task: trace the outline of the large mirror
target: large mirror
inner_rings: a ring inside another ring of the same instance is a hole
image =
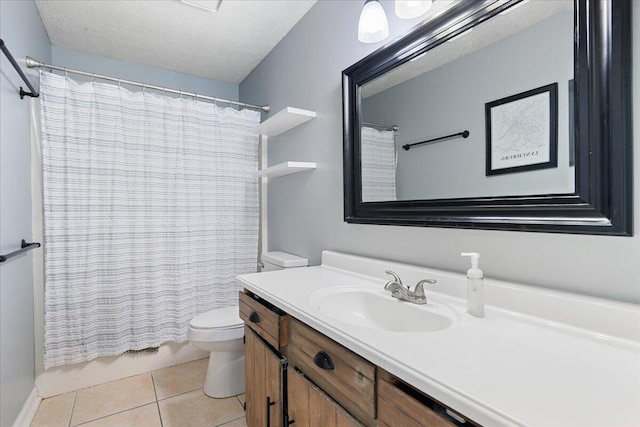
[[[345,196],[345,218],[347,222],[604,234],[631,235],[630,26],[630,1],[588,0],[471,1],[467,0],[398,41],[379,50],[343,72]]]

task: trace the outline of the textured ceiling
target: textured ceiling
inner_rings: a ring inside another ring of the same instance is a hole
[[[35,0],[52,45],[60,47],[190,74],[232,83],[240,83],[314,4],[316,0],[223,0],[217,12],[211,12],[193,7],[176,0]]]

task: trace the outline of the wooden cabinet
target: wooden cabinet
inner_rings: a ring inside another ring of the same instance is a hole
[[[293,369],[289,369],[287,374],[288,392],[288,423],[294,427],[361,427],[363,426],[320,389],[304,377],[302,373]]]
[[[286,427],[286,422],[295,427],[344,427],[367,426],[390,427],[429,427],[478,426],[474,422],[454,413],[442,405],[314,329],[287,315],[283,311],[245,290],[239,295],[240,316],[245,322],[245,332],[246,422],[249,427]]]
[[[442,405],[427,396],[404,383],[378,367],[378,395],[377,399],[378,413],[378,427],[453,427],[458,425],[471,426],[477,425],[456,414],[456,416],[460,421],[454,419],[451,415],[446,413],[447,409]]]
[[[262,340],[249,326],[245,326],[245,374],[246,422],[249,427],[281,427],[283,423],[283,389],[284,371],[287,360],[278,352]]]
[[[267,302],[247,292],[240,292],[239,297],[240,318],[245,322],[245,374],[246,422],[249,427],[281,427],[283,423],[284,406],[285,398],[284,391],[285,371],[287,364],[287,360],[280,352],[281,345],[286,345],[288,330],[287,324],[288,316],[280,310]]]
[[[375,398],[375,366],[363,358],[308,326],[292,318],[289,322],[290,329],[289,336],[289,344],[286,351],[290,369],[298,369],[310,380],[317,385],[328,395],[357,419],[365,425],[373,425],[376,417]]]
[[[274,348],[279,349],[287,344],[288,322],[289,317],[279,309],[251,294],[246,292],[239,292],[239,310],[240,318],[258,334],[262,338]]]

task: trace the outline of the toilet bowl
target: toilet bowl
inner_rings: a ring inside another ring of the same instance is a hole
[[[199,315],[191,320],[188,331],[188,338],[192,344],[201,349],[210,352],[208,368],[203,390],[206,395],[216,398],[224,398],[244,393],[244,349],[243,338],[244,334],[243,323],[239,316],[238,306],[224,308],[212,310]]]
[[[216,398],[225,398],[243,393],[245,384],[244,357],[244,325],[239,316],[239,306],[234,306],[213,310],[200,314],[191,320],[188,331],[188,338],[192,344],[201,349],[210,352],[209,361],[203,392],[207,395]],[[280,270],[287,268],[307,266],[308,262],[306,259],[282,252],[267,252],[262,255],[262,271]]]

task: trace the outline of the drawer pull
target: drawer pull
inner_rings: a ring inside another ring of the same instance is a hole
[[[328,354],[323,351],[319,351],[315,356],[313,360],[316,365],[322,369],[327,370],[333,370],[334,366],[333,362]]]
[[[273,401],[271,401],[269,396],[267,396],[266,401],[266,427],[270,427],[271,421],[271,416],[270,412],[271,406],[275,405],[277,403]]]
[[[258,314],[254,311],[249,315],[248,319],[253,323],[259,323],[260,321]]]

